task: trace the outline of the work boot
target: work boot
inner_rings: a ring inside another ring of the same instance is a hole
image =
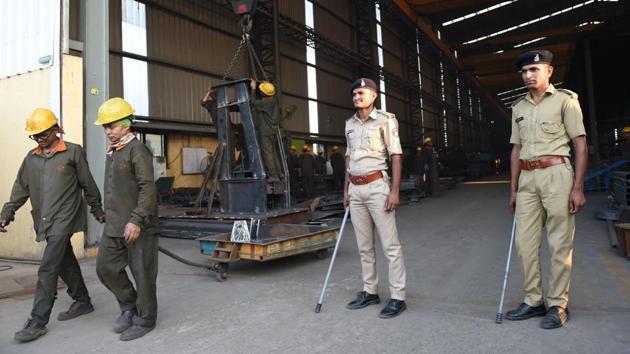
[[[121,334],[120,339],[122,341],[128,341],[133,340],[139,338],[143,336],[155,328],[155,325],[149,326],[144,326],[137,324],[133,324]]]
[[[94,311],[93,305],[91,303],[87,303],[76,301],[71,304],[71,305],[67,311],[59,313],[57,318],[59,321],[63,321],[72,319],[85,314],[90,313]]]
[[[406,304],[404,300],[389,299],[387,304],[380,313],[379,317],[384,319],[396,317],[406,309]]]
[[[31,319],[28,319],[22,329],[14,334],[15,340],[22,342],[29,342],[34,340],[47,333],[46,327]]]
[[[373,304],[380,304],[380,297],[376,294],[370,294],[365,291],[358,292],[358,294],[356,299],[347,304],[346,308],[351,310],[360,309]]]
[[[562,327],[564,323],[568,321],[570,317],[569,310],[558,306],[553,306],[546,312],[545,316],[541,322],[541,327],[544,329],[553,329]]]
[[[117,333],[122,333],[132,326],[132,320],[134,316],[138,312],[134,309],[132,310],[128,310],[121,312],[121,315],[117,318],[113,327],[114,332]]]
[[[514,321],[519,320],[523,320],[539,316],[544,316],[546,311],[545,305],[543,304],[536,306],[531,306],[525,303],[521,303],[516,309],[511,310],[506,313],[506,319]]]

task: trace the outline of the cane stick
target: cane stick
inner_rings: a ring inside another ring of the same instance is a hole
[[[342,239],[343,233],[347,220],[349,213],[349,207],[346,207],[345,213],[343,219],[340,229],[339,233],[331,260],[328,269],[318,302],[315,309],[315,313],[320,313],[323,299],[327,285],[333,266],[338,250],[340,244]]]
[[[501,294],[499,307],[498,311],[496,315],[495,323],[501,324],[503,319],[503,311],[504,299],[506,288],[511,258],[514,240],[515,238],[516,216],[514,216],[513,221],[511,237],[509,247],[506,267],[504,277],[502,290]]]

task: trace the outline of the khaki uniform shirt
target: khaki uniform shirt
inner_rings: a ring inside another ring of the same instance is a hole
[[[514,103],[512,107],[512,131],[510,143],[522,145],[520,156],[520,160],[535,160],[547,156],[570,156],[569,140],[579,136],[586,135],[583,120],[582,112],[576,94],[566,89],[556,89],[550,84],[541,100],[536,104],[529,93]]]
[[[365,123],[362,122],[356,113],[346,121],[345,132],[348,147],[346,151],[346,155],[349,159],[349,165],[348,170],[351,175],[356,176],[364,176],[377,171],[385,171],[388,169],[387,160],[391,155],[402,154],[398,130],[398,123],[395,115],[381,110],[373,109]]]
[[[14,213],[30,198],[32,207],[32,215],[37,241],[45,240],[47,235],[67,235],[86,230],[85,198],[90,206],[90,212],[96,217],[103,215],[100,192],[90,172],[84,151],[80,145],[75,144],[61,140],[52,156],[44,156],[39,147],[30,151],[23,160],[11,193],[10,200],[3,207],[0,218],[7,220],[14,220]]]
[[[130,222],[141,227],[141,235],[153,235],[159,233],[158,204],[157,194],[153,174],[153,162],[152,155],[148,148],[140,141],[133,139],[124,147],[112,152],[111,157],[106,157],[105,186],[105,205],[106,221],[103,234],[110,237],[123,237],[126,224]]]

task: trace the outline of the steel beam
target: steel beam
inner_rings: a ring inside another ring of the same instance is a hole
[[[104,188],[105,166],[105,153],[106,141],[102,128],[93,124],[97,117],[98,108],[109,96],[109,1],[97,1],[81,0],[81,6],[84,11],[83,16],[85,18],[83,31],[85,35],[84,46],[84,95],[85,99],[84,110],[84,145],[91,171],[100,190],[103,194]],[[88,229],[86,233],[86,245],[93,245],[99,242],[103,227],[93,217],[88,216]]]

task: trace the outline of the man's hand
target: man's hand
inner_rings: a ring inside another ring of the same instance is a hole
[[[125,239],[128,243],[132,243],[138,239],[140,235],[141,229],[139,226],[132,223],[127,223],[125,227],[124,233],[124,237]]]
[[[8,231],[4,228],[11,222],[9,220],[1,219],[0,220],[0,232],[6,232]]]
[[[515,191],[511,191],[509,200],[508,207],[512,214],[516,213],[515,212],[516,202],[517,192]]]
[[[388,212],[395,211],[399,204],[399,195],[397,192],[393,191],[388,195],[388,196],[387,200],[386,198],[385,209]]]
[[[209,87],[206,93],[202,99],[202,103],[206,104],[205,103],[209,100],[212,99],[215,99],[214,90],[210,88]]]
[[[251,79],[250,82],[250,86],[252,90],[256,90],[257,85],[257,81],[253,79]]]
[[[96,219],[97,221],[102,224],[105,223],[106,219],[105,214],[100,215],[102,216],[96,217]]]
[[[570,195],[569,202],[569,211],[571,214],[575,214],[579,212],[583,207],[585,205],[586,201],[583,191],[574,189],[571,193]]]

